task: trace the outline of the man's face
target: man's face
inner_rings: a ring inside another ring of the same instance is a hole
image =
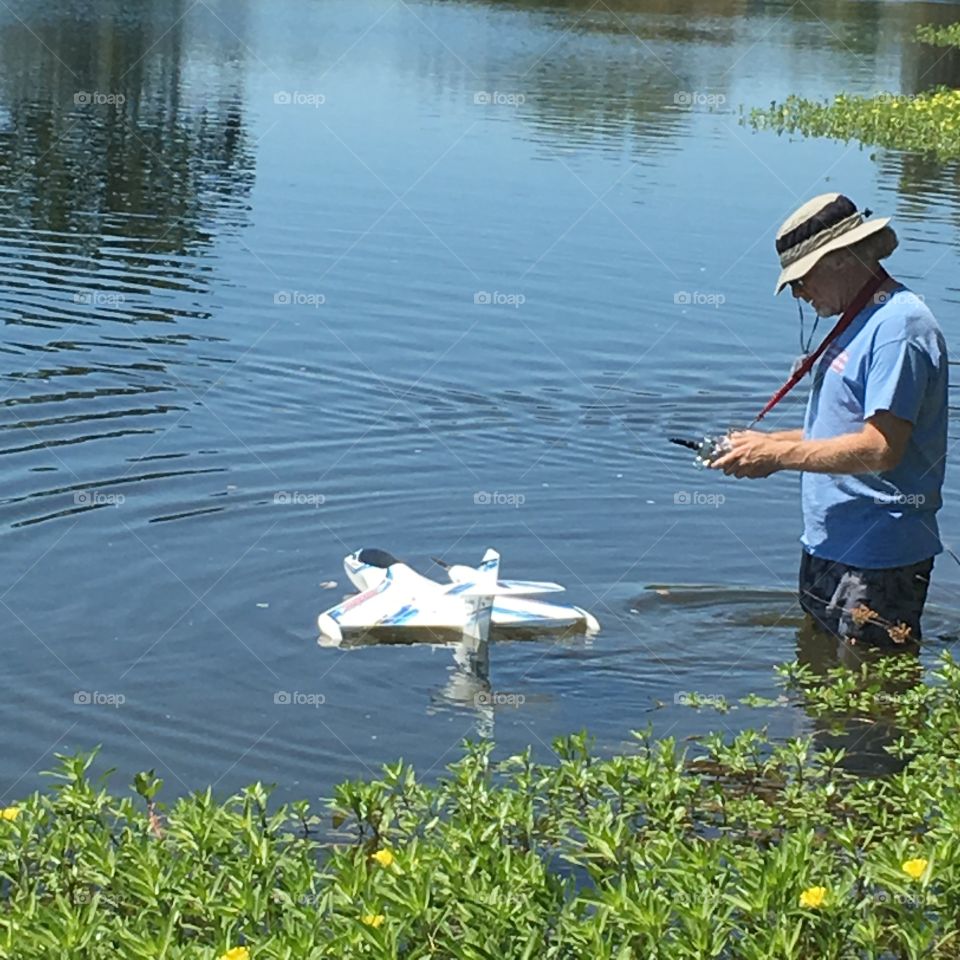
[[[794,298],[800,298],[812,305],[818,316],[827,317],[841,313],[844,308],[843,286],[840,282],[842,273],[831,261],[830,255],[822,259],[801,279],[790,284]]]

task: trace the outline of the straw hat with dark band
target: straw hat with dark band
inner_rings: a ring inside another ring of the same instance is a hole
[[[850,199],[840,193],[830,193],[815,197],[799,208],[781,226],[776,235],[776,246],[782,268],[774,292],[778,295],[787,284],[806,275],[825,254],[854,244],[886,226],[891,218],[864,219],[870,216],[870,210],[859,211]]]

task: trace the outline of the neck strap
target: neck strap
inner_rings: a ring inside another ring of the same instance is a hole
[[[803,379],[830,345],[846,330],[884,282],[891,277],[881,266],[861,289],[842,315],[834,327],[813,353],[809,354],[786,382],[770,399],[754,420],[751,427],[757,424]]]

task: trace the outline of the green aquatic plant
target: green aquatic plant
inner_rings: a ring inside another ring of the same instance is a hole
[[[916,37],[921,41],[930,45],[940,47],[960,47],[960,23],[954,23],[944,26],[922,25],[916,28]]]
[[[942,86],[912,96],[883,93],[871,97],[839,93],[832,100],[817,101],[793,95],[780,102],[772,102],[768,108],[755,108],[743,119],[757,129],[771,129],[781,133],[799,133],[806,136],[824,136],[848,142],[854,140],[868,146],[877,146],[913,152],[945,161],[960,158],[960,90]],[[923,26],[917,30],[917,38],[924,42],[940,46],[960,47],[960,23],[942,27]]]
[[[799,663],[778,670],[785,697],[820,718],[844,718],[866,723],[892,719],[903,734],[889,749],[903,759],[900,769],[887,776],[857,777],[846,769],[844,751],[819,749],[811,736],[778,741],[757,730],[707,735],[687,750],[647,729],[634,734],[632,748],[617,756],[597,756],[584,732],[555,741],[553,762],[535,763],[529,751],[496,761],[491,743],[470,744],[437,783],[423,783],[406,763],[387,764],[380,779],[342,783],[324,806],[272,804],[269,789],[258,783],[222,800],[207,790],[164,804],[153,772],[138,775],[131,795],[117,796],[92,775],[94,755],[61,757],[53,786],[4,809],[0,818],[0,957],[159,960],[291,960],[329,958],[660,958],[955,958],[960,948],[960,668],[947,654],[926,678],[913,658],[898,657],[818,674]]]

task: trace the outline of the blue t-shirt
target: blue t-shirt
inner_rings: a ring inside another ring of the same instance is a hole
[[[945,341],[936,320],[924,303],[903,285],[864,308],[839,338],[828,348],[816,367],[804,425],[804,439],[824,439],[861,431],[866,420],[880,411],[887,411],[914,424],[902,463],[889,472],[840,475],[803,472],[801,480],[804,524],[803,545],[812,555],[862,568],[883,568],[910,565],[942,552],[936,515],[941,505],[947,438],[947,401],[948,365]]]

